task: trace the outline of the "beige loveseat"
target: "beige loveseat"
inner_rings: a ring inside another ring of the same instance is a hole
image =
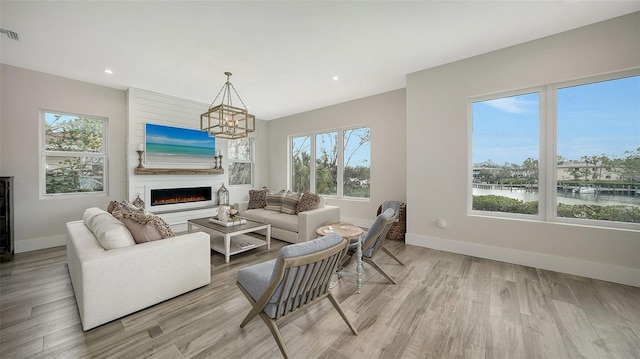
[[[240,217],[260,223],[271,224],[271,236],[284,241],[292,243],[304,242],[318,237],[316,229],[324,225],[328,222],[335,222],[340,220],[340,208],[337,206],[326,205],[326,199],[320,196],[320,202],[316,208],[296,214],[289,214],[263,208],[251,209],[247,209],[249,202],[240,202],[233,205],[239,212]]]
[[[131,242],[124,224],[107,212],[96,208],[92,208],[85,212],[84,220],[67,222],[67,243],[66,248],[69,271],[83,329],[85,331],[192,290],[209,284],[211,280],[209,235],[199,232],[137,244],[133,243],[116,248],[107,250],[99,243],[97,235],[113,244]],[[89,211],[93,217],[100,217],[100,221],[90,218]]]

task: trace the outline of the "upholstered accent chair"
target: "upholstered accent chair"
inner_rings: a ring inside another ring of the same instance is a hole
[[[388,208],[377,216],[374,222],[367,232],[363,235],[362,242],[362,260],[366,263],[370,265],[391,282],[397,284],[395,280],[378,265],[374,260],[374,258],[381,248],[389,256],[400,264],[404,265],[392,252],[383,246],[386,237],[391,227],[397,219],[397,212],[392,208]],[[350,263],[352,259],[356,257],[357,245],[357,239],[352,239],[347,252],[340,267],[344,267]]]
[[[310,241],[289,245],[281,248],[276,259],[258,264],[242,269],[238,272],[236,284],[251,304],[252,308],[240,325],[241,329],[257,315],[264,321],[277,343],[282,355],[286,358],[290,357],[278,327],[279,323],[305,308],[324,299],[328,298],[353,333],[357,336],[357,331],[346,316],[340,305],[329,290],[331,276],[334,274],[346,252],[349,241],[335,233],[330,235],[318,238]]]

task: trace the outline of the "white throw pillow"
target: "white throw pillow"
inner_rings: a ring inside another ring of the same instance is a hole
[[[132,235],[126,227],[124,223],[117,219],[107,212],[100,210],[104,213],[87,212],[93,209],[88,209],[85,213],[85,223],[89,229],[93,232],[99,243],[105,250],[107,250],[135,245],[135,242]]]

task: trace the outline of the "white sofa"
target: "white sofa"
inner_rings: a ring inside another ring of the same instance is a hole
[[[66,248],[69,271],[83,329],[85,331],[192,290],[209,284],[211,280],[209,234],[198,232],[114,249],[106,250],[99,244],[96,237],[83,220],[67,222],[67,243]]]
[[[321,202],[316,209],[311,210],[292,215],[262,208],[258,209],[248,209],[248,202],[240,202],[233,205],[239,212],[240,217],[248,219],[260,223],[271,224],[271,237],[292,243],[304,242],[318,237],[316,229],[324,225],[329,222],[335,222],[340,221],[340,207],[336,206],[326,205],[326,200],[321,196]]]

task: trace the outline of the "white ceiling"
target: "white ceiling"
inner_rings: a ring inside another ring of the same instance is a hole
[[[5,34],[1,36],[1,63],[121,89],[132,87],[166,94],[209,104],[225,82],[224,71],[234,72],[231,81],[244,101],[258,118],[268,120],[405,87],[406,74],[543,37],[640,10],[640,1],[397,1],[233,1],[127,1],[70,1],[1,1],[1,27],[17,32],[21,41],[10,40]],[[106,67],[113,70],[111,76],[103,72]]]

